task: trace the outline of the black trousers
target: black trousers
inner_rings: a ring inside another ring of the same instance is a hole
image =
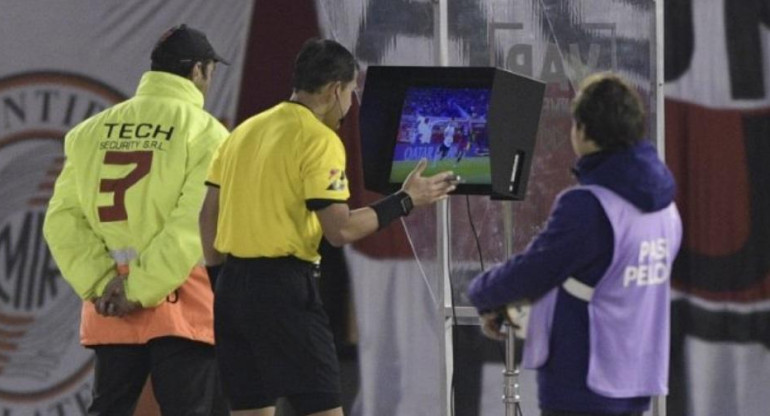
[[[592,413],[577,412],[555,411],[544,410],[541,412],[541,416],[642,416],[642,412],[630,412],[619,414]]]
[[[101,345],[92,347],[96,354],[95,380],[93,390],[93,399],[88,415],[132,416],[143,387],[149,374],[152,379],[152,389],[164,416],[183,415],[229,415],[228,407],[222,392],[214,352],[214,346],[177,337],[165,337],[151,340],[146,344]]]

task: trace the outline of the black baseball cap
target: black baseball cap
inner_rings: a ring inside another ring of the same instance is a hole
[[[159,63],[178,63],[184,61],[203,61],[212,60],[229,66],[229,62],[224,59],[215,52],[212,46],[203,32],[189,27],[185,23],[170,29],[160,37],[151,54],[151,61]]]

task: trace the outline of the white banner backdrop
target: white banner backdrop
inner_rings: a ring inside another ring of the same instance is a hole
[[[168,28],[183,23],[204,31],[219,54],[231,62],[230,66],[219,65],[205,107],[226,124],[231,124],[235,116],[252,4],[252,0],[221,0],[127,1],[69,0],[65,2],[5,1],[1,13],[0,62],[0,415],[84,415],[90,400],[93,360],[91,352],[80,346],[78,337],[80,301],[61,278],[42,237],[41,227],[48,200],[62,163],[62,138],[67,131],[83,119],[132,95],[142,73],[149,69],[151,51],[156,41]]]

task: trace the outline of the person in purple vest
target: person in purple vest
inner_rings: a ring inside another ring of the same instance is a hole
[[[634,89],[615,74],[603,73],[590,76],[581,85],[573,104],[572,147],[579,157],[574,172],[580,185],[566,190],[557,197],[545,229],[537,235],[527,248],[500,265],[477,276],[469,287],[469,297],[480,313],[483,333],[494,339],[502,339],[500,312],[508,303],[532,302],[523,359],[523,367],[537,370],[539,404],[543,416],[640,415],[650,407],[651,396],[667,394],[670,315],[670,271],[680,246],[682,231],[681,220],[674,202],[675,186],[672,174],[659,158],[653,145],[644,138],[645,116],[641,100]]]

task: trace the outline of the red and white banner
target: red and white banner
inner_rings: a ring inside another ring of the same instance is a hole
[[[767,29],[770,18],[770,4],[766,1],[679,0],[666,2],[666,156],[678,182],[678,202],[686,231],[683,246],[672,275],[676,296],[673,306],[672,339],[672,366],[669,414],[702,416],[733,415],[767,415],[766,390],[770,368],[770,243],[770,64],[770,36]]]

